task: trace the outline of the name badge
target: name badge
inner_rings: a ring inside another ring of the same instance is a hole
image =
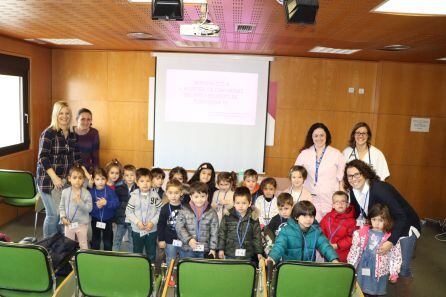
[[[102,222],[97,222],[96,225],[97,228],[102,229],[106,229],[106,223]]]
[[[202,244],[197,244],[195,249],[193,249],[193,251],[198,252],[204,252],[204,245]]]
[[[70,231],[71,230],[78,228],[78,222],[74,222],[68,225]]]
[[[235,252],[235,256],[242,257],[244,257],[246,254],[246,249],[236,249]]]
[[[356,221],[356,226],[361,227],[363,226],[365,222],[364,219],[360,218],[359,217]]]
[[[180,240],[174,239],[172,243],[173,246],[178,247],[182,247],[182,242]]]
[[[148,231],[143,230],[143,231],[138,232],[140,233],[140,237],[142,237],[148,234]]]
[[[371,274],[370,268],[362,268],[361,274],[364,276],[370,276]]]

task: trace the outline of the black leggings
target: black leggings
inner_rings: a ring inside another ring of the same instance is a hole
[[[112,218],[108,220],[102,222],[106,223],[106,228],[104,229],[97,228],[95,224],[101,221],[95,218],[92,218],[91,223],[92,230],[92,234],[91,249],[100,250],[101,242],[102,239],[104,250],[112,251],[113,241],[113,233],[112,224],[113,220]]]

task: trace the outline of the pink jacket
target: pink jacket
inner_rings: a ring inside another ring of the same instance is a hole
[[[398,273],[399,273],[402,261],[400,242],[398,240],[397,244],[393,246],[391,250],[384,254],[376,254],[376,262],[375,277],[378,278],[385,275],[390,274],[390,279],[395,281],[398,277]],[[353,233],[352,245],[347,257],[347,262],[352,265],[356,268],[359,263],[364,250],[367,246],[368,240],[368,232],[370,228],[370,225],[366,225],[361,228]],[[379,244],[380,246],[390,237],[391,233],[386,233]]]

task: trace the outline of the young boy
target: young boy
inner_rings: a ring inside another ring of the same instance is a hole
[[[180,251],[180,258],[204,258],[205,255],[211,255],[216,259],[216,252],[218,236],[218,215],[208,202],[208,187],[205,183],[199,182],[195,182],[190,185],[190,203],[184,204],[177,217],[176,226],[177,236],[182,242],[182,248]]]
[[[149,169],[145,168],[139,168],[136,172],[136,183],[139,189],[134,190],[131,194],[126,210],[126,222],[131,222],[133,245],[133,252],[138,253],[142,253],[145,247],[146,254],[152,263],[154,263],[156,252],[157,225],[162,204],[161,199],[156,192],[151,191],[151,185],[152,177]]]
[[[274,236],[273,241],[275,240],[275,237],[277,237],[282,227],[286,225],[288,219],[291,215],[294,203],[293,195],[284,192],[280,194],[277,198],[277,205],[279,213],[273,217],[267,227],[271,231]]]
[[[166,174],[165,173],[161,168],[152,168],[151,172],[152,176],[152,188],[158,195],[161,199],[163,199],[164,191],[162,188]]]
[[[320,226],[325,236],[329,239],[330,243],[337,253],[341,262],[346,262],[348,253],[352,244],[352,239],[353,233],[356,229],[355,210],[348,202],[348,194],[342,191],[337,191],[332,195],[333,207],[332,211],[325,215],[321,221]]]
[[[276,263],[283,260],[315,261],[316,257],[316,250],[320,252],[328,262],[337,262],[338,256],[326,237],[323,234],[318,225],[314,224],[316,210],[313,204],[308,201],[300,201],[293,207],[292,216],[287,222],[287,225],[282,228],[270,253],[268,259]]]
[[[258,218],[254,211],[251,210],[251,195],[249,189],[246,187],[237,187],[233,195],[234,207],[229,210],[229,214],[225,214],[222,219],[219,230],[218,242],[219,258],[233,258],[250,260],[254,258],[261,259],[263,254],[260,224]]]
[[[243,181],[243,186],[246,186],[250,191],[252,199],[252,203],[251,203],[254,207],[257,198],[263,194],[258,183],[258,173],[253,169],[249,169],[244,172]]]
[[[128,233],[129,242],[128,251],[133,253],[133,247],[132,234],[131,223],[125,222],[126,214],[126,209],[130,196],[131,192],[135,190],[137,186],[135,182],[136,178],[136,170],[135,166],[128,164],[123,167],[123,179],[124,183],[116,187],[115,192],[120,202],[120,205],[117,209],[115,215],[115,222],[117,225],[116,233],[114,238],[113,247],[113,251],[120,251],[121,244],[124,237],[127,231]]]
[[[177,234],[175,229],[177,216],[182,207],[180,199],[182,194],[182,183],[175,178],[167,183],[165,195],[166,195],[169,202],[161,208],[157,229],[158,229],[158,244],[160,249],[165,249],[166,259],[166,264],[169,266],[172,259],[176,258],[177,253],[179,253],[182,245],[182,241],[178,240]]]

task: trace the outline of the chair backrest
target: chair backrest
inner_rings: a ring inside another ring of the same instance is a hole
[[[0,169],[0,196],[6,198],[31,199],[35,197],[37,192],[35,182],[33,176],[30,172],[22,171],[16,171],[10,170]]]
[[[40,293],[47,292],[54,289],[55,279],[51,266],[50,259],[46,250],[39,246],[27,244],[5,243],[0,241],[0,289],[4,289],[16,291]]]
[[[254,296],[256,279],[256,268],[254,264],[248,261],[234,260],[225,260],[185,259],[181,259],[178,264],[177,291],[179,297],[225,297],[230,296],[245,297]]]
[[[114,252],[87,250],[81,250],[76,253],[75,262],[77,279],[80,291],[86,296],[105,296],[110,297],[117,296],[136,296],[140,297],[144,296],[148,296],[152,293],[153,287],[152,285],[153,279],[150,262],[146,257],[137,254]]]
[[[342,297],[349,297],[354,283],[355,275],[355,268],[349,264],[341,263],[320,263],[292,261],[286,261],[278,264],[274,288],[275,292],[275,296],[279,297],[284,296],[297,296],[313,297],[319,296]]]

